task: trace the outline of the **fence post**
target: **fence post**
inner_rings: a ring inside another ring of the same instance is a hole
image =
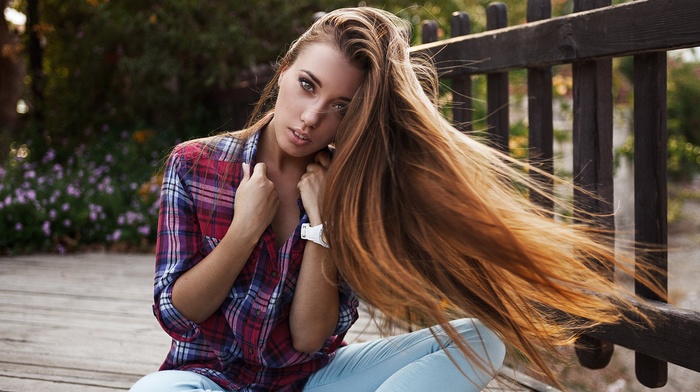
[[[552,96],[552,67],[538,67],[536,68],[528,68],[528,83],[529,147],[529,163],[547,173],[553,174],[553,119]],[[527,21],[531,22],[551,18],[551,0],[529,0],[527,4]],[[535,193],[530,193],[530,200],[548,210],[553,210],[554,202]],[[546,186],[547,191],[551,194],[553,193],[553,183],[552,179],[533,171],[530,174],[532,178]]]
[[[489,130],[489,134],[494,147],[506,153],[509,153],[509,135],[510,131],[509,116],[509,97],[508,72],[499,72],[487,74],[487,122]],[[498,2],[490,4],[487,10],[487,30],[492,30],[507,27],[507,6],[503,3]]]
[[[667,67],[666,52],[657,52],[634,56],[634,159],[635,239],[636,243],[659,245],[649,254],[645,254],[645,259],[659,268],[655,275],[663,290],[667,291],[667,271],[668,267],[667,252],[667,119],[666,111],[667,103]],[[635,367],[637,379],[644,385],[651,388],[664,386],[667,381],[668,363],[638,352],[635,355]],[[635,290],[640,297],[662,302],[660,297],[636,281]]]
[[[438,25],[436,21],[424,21],[422,24],[422,28],[421,39],[422,43],[428,43],[432,42],[437,41],[438,35]]]
[[[472,131],[472,90],[471,75],[466,75],[452,78],[452,88],[453,94],[452,103],[453,123],[456,128],[464,132]],[[454,12],[451,18],[451,36],[454,37],[470,34],[470,19],[468,14],[464,12]]]
[[[612,60],[608,59],[597,60],[573,63],[572,69],[574,81],[573,85],[574,103],[573,137],[574,149],[574,183],[579,187],[592,192],[602,199],[591,197],[580,191],[574,192],[574,204],[577,210],[589,212],[605,218],[599,218],[598,223],[605,229],[614,229],[613,204],[613,163],[612,140],[613,133],[612,98]],[[610,362],[614,349],[614,344],[585,335],[579,341],[586,349],[575,349],[581,365],[593,369],[604,368]],[[611,5],[611,0],[574,0],[574,13]],[[615,279],[611,274],[607,274],[609,279]],[[604,266],[601,270],[610,270]]]

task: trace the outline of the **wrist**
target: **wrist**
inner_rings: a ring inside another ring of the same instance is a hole
[[[322,224],[317,225],[313,225],[309,223],[304,223],[301,227],[301,238],[315,243],[329,249],[329,246],[325,239],[323,228]]]
[[[238,220],[234,218],[233,222],[229,227],[224,237],[227,238],[236,238],[237,242],[253,247],[257,245],[263,233],[258,231],[249,226],[247,227]]]

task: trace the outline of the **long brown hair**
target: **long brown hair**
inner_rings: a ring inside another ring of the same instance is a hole
[[[580,334],[598,325],[623,321],[623,310],[636,311],[627,299],[629,294],[600,273],[602,265],[630,270],[628,262],[616,257],[610,237],[582,220],[574,223],[552,219],[552,214],[529,202],[524,189],[547,196],[521,169],[534,170],[456,130],[442,115],[437,106],[437,76],[433,66],[409,54],[406,23],[386,11],[366,7],[337,10],[325,15],[294,43],[280,63],[280,69],[293,62],[306,45],[330,41],[366,75],[338,130],[335,156],[327,174],[322,210],[331,259],[345,279],[369,306],[376,307],[391,324],[413,323],[407,312],[428,325],[441,324],[467,355],[472,355],[447,322],[454,317],[474,316],[498,334],[513,352],[518,352],[527,362],[556,381],[547,364],[547,357],[560,346],[572,344]],[[259,122],[274,102],[279,71],[264,92],[251,122]]]

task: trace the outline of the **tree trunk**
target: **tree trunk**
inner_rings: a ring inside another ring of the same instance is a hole
[[[8,23],[4,18],[0,18],[0,159],[4,159],[9,151],[9,146],[13,138],[16,129],[17,117],[17,103],[22,94],[24,71],[24,65],[21,59],[20,50],[21,47],[17,33],[10,31]],[[0,10],[4,10],[7,6],[8,0],[0,0]]]
[[[43,132],[43,122],[44,114],[43,109],[44,97],[43,90],[44,82],[43,59],[43,49],[41,43],[40,16],[40,0],[27,0],[27,26],[29,58],[29,72],[31,79],[33,117],[38,126],[40,132]]]

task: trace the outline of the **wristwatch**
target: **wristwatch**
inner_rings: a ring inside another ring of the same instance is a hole
[[[307,240],[311,241],[324,247],[329,249],[329,244],[324,241],[323,236],[323,225],[312,226],[308,223],[303,223],[301,227],[301,238]]]

